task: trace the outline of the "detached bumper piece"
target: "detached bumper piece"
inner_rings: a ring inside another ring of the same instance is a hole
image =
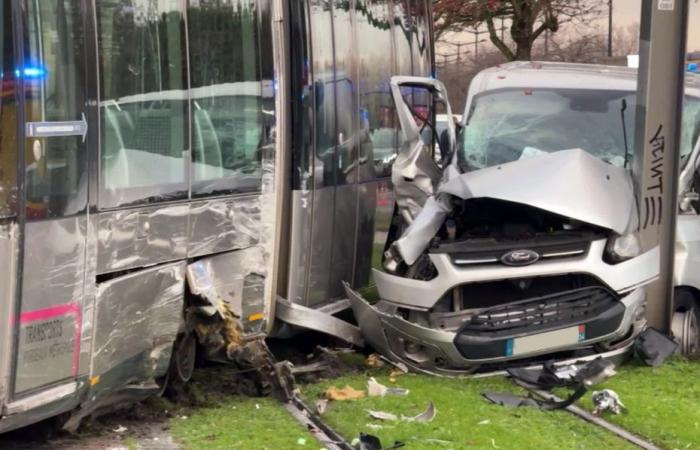
[[[469,320],[457,331],[454,343],[461,355],[470,360],[476,360],[515,356],[536,350],[538,346],[546,347],[554,339],[562,339],[573,345],[605,337],[615,332],[621,325],[625,312],[625,307],[616,294],[603,287],[589,287],[542,297],[515,302],[486,309]]]

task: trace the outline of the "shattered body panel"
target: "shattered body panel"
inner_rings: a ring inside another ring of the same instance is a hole
[[[447,194],[465,200],[472,198],[489,198],[523,204],[612,230],[622,235],[638,229],[638,218],[631,176],[626,170],[606,163],[579,148],[547,154],[462,174],[450,167],[437,190],[437,195],[429,199],[405,234],[397,240],[395,246],[409,265],[413,264],[442,225],[446,216],[451,210],[449,203],[439,194]]]
[[[184,300],[184,278],[185,262],[181,262],[136,272],[98,285],[96,304],[95,337],[92,363],[94,376],[101,377],[97,387],[100,391],[117,389],[127,384],[160,377],[166,374],[174,342],[182,323],[182,311]]]
[[[635,233],[639,222],[632,179],[628,170],[611,165],[579,148],[543,154],[463,174],[455,156],[445,161],[439,178],[429,172],[417,156],[430,150],[421,140],[404,99],[397,95],[402,84],[420,86],[420,80],[395,77],[391,81],[401,125],[409,130],[393,171],[394,179],[408,188],[397,190],[397,201],[405,223],[384,257],[383,270],[373,270],[380,301],[371,304],[346,284],[346,290],[365,340],[390,359],[421,372],[453,375],[472,371],[482,366],[558,353],[588,355],[624,347],[647,326],[644,317],[646,298],[645,285],[659,277],[659,248],[619,260],[610,252],[611,241]],[[425,88],[439,92],[445,88],[432,80],[424,80]]]

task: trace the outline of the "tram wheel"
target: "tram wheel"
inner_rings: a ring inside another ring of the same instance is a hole
[[[187,383],[191,379],[194,372],[197,350],[197,341],[194,333],[186,333],[179,336],[174,346],[171,367],[171,374],[178,382]]]
[[[693,292],[687,289],[680,288],[675,291],[674,296],[674,311],[671,323],[671,332],[674,339],[679,345],[680,353],[686,356],[695,355],[698,351],[700,344],[700,310]]]

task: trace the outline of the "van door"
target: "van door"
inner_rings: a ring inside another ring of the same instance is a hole
[[[88,177],[87,172],[86,116],[88,75],[95,71],[87,70],[85,56],[86,40],[82,4],[80,0],[23,0],[16,2],[23,5],[23,50],[18,57],[18,66],[14,74],[24,93],[23,103],[26,135],[24,149],[24,195],[21,205],[24,209],[24,234],[21,249],[21,300],[16,322],[19,327],[15,365],[13,390],[15,397],[31,393],[41,388],[70,382],[79,376],[82,324],[85,319],[84,281],[87,226]]]

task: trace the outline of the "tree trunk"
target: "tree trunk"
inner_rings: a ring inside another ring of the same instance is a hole
[[[516,51],[513,60],[522,60],[527,61],[531,60],[531,52],[532,46],[528,39],[527,41],[521,42],[516,42]]]

